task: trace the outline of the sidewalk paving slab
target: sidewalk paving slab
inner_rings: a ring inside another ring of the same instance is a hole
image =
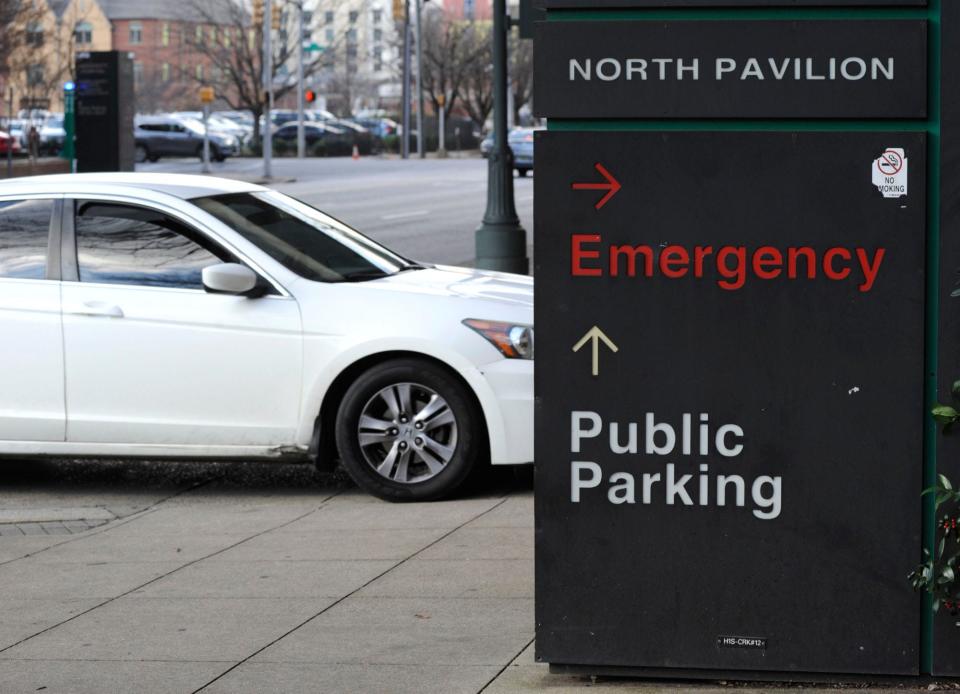
[[[429,597],[462,598],[534,598],[533,563],[529,560],[422,560],[418,557],[404,563],[361,590],[356,596],[365,598],[380,597],[394,598],[401,596],[408,598]]]
[[[53,597],[68,599],[77,598],[110,599],[134,589],[179,568],[184,562],[107,562],[103,561],[79,562],[53,561],[45,554],[0,566],[0,585],[15,587],[13,591],[19,599],[41,599]]]
[[[122,597],[0,654],[0,659],[48,659],[52,657],[73,660],[116,660],[239,661],[265,646],[328,606],[333,600],[328,598],[302,599],[261,599],[245,598],[219,599]]]
[[[253,658],[253,662],[283,662],[469,666],[505,665],[533,638],[533,601],[529,599],[486,599],[424,598],[365,598],[353,596],[336,605],[296,631]]]
[[[290,530],[295,524],[249,540],[217,556],[220,560],[241,562],[255,560],[402,560],[435,542],[450,532],[450,528],[423,528],[398,530],[389,527],[385,528],[347,529],[315,528]]]
[[[0,661],[0,684],[2,691],[12,694],[41,692],[45,694],[122,694],[154,692],[191,693],[231,666],[231,662],[204,662],[98,661],[52,660],[12,660]]]
[[[420,665],[344,664],[270,663],[246,662],[204,690],[202,694],[262,694],[266,692],[282,692],[286,694],[349,693],[354,694],[474,694],[499,672],[499,666],[442,666]]]
[[[199,598],[341,598],[393,567],[396,561],[259,561],[255,560],[242,563],[222,560],[218,557],[194,564],[132,593],[135,597]]]
[[[46,629],[53,627],[102,603],[101,599],[70,599],[54,597],[43,599],[25,599],[10,587],[6,588],[7,597],[0,599],[0,644],[0,649],[5,649]],[[0,679],[0,692],[5,689]],[[0,658],[5,654],[1,651]]]
[[[498,527],[480,526],[470,523],[426,549],[417,556],[417,560],[471,560],[475,561],[498,560],[534,560],[534,532],[531,523],[526,527]]]

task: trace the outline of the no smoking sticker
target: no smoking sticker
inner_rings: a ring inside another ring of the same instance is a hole
[[[888,148],[872,163],[872,182],[885,198],[898,198],[908,196],[908,161],[903,148]]]

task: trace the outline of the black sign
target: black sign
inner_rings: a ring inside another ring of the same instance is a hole
[[[926,140],[922,132],[763,133],[759,132],[639,133],[544,132],[537,135],[536,201],[535,261],[538,352],[536,374],[536,642],[538,660],[578,666],[906,674],[918,672],[919,600],[903,577],[919,556],[922,442]],[[766,648],[718,647],[717,634],[762,641]]]
[[[132,171],[134,167],[134,152],[133,121],[134,99],[132,62],[128,54],[115,51],[78,53],[76,60],[76,112],[75,117],[77,170],[81,172],[110,171]]]
[[[693,21],[541,22],[536,27],[534,104],[538,116],[562,118],[925,118],[927,107],[927,73],[926,22],[922,20],[826,21]]]
[[[926,7],[929,0],[538,0],[539,5],[548,9],[575,8],[591,9],[608,8],[663,8],[702,7],[710,8],[743,7],[878,7],[883,6]]]

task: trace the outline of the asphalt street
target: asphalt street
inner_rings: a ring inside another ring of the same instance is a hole
[[[486,205],[487,161],[478,157],[466,158],[411,160],[371,156],[354,160],[350,158],[281,158],[273,160],[273,174],[278,181],[269,186],[300,199],[338,218],[387,246],[413,259],[429,262],[473,266],[475,257],[474,233],[482,218]],[[528,240],[528,256],[532,257],[533,217],[533,179],[514,176],[516,208]],[[252,180],[262,178],[263,160],[241,158],[210,164],[213,175]],[[201,165],[196,159],[165,159],[158,162],[138,165],[136,170],[181,173],[200,173]]]

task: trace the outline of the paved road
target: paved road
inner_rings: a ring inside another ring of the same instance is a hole
[[[459,265],[472,265],[474,261],[474,232],[485,211],[487,163],[481,158],[408,160],[373,157],[364,157],[357,161],[348,158],[274,159],[274,176],[279,179],[296,178],[294,182],[270,184],[277,189],[299,198],[333,215],[401,253],[418,260]],[[528,234],[528,244],[532,251],[533,213],[533,179],[515,177],[515,199],[521,222]],[[260,178],[263,162],[252,159],[232,159],[220,164],[211,164],[214,174],[250,179]],[[139,165],[137,170],[185,173],[200,173],[200,164],[194,159],[173,159]]]

